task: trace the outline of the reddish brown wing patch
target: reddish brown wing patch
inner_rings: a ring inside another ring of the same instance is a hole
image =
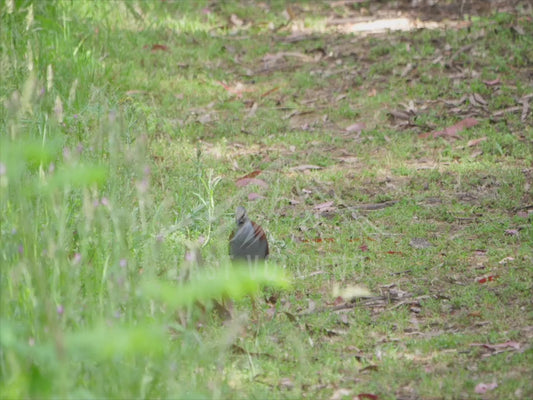
[[[235,231],[232,231],[230,234],[229,238],[228,249],[228,254],[233,257],[231,247],[231,243],[235,235]]]
[[[261,226],[252,221],[251,222],[254,229],[254,233],[255,237],[259,237],[261,239],[259,240],[264,240],[266,243],[266,252],[265,256],[268,256],[269,252],[269,248],[267,238],[265,233]]]

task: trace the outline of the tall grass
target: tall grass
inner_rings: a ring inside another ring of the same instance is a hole
[[[129,3],[57,2],[8,2],[1,10],[1,65],[4,76],[1,82],[0,185],[1,278],[0,283],[0,398],[174,397],[219,396],[224,392],[224,378],[217,373],[233,331],[222,332],[216,322],[205,335],[199,335],[194,324],[184,326],[177,321],[175,311],[181,307],[192,309],[197,300],[209,306],[210,300],[226,296],[237,298],[256,292],[262,283],[283,284],[286,279],[271,268],[254,272],[229,266],[226,255],[218,255],[220,262],[211,262],[188,282],[178,282],[186,248],[203,234],[209,246],[220,209],[215,202],[216,180],[201,163],[182,165],[184,191],[173,201],[162,201],[152,174],[145,135],[135,123],[135,111],[120,102],[107,77],[111,72],[101,54],[106,41],[94,39],[89,23],[93,17],[112,23],[112,6],[128,10]],[[100,31],[101,38],[110,32]]]

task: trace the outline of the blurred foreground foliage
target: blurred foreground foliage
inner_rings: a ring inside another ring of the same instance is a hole
[[[88,50],[81,51],[82,42],[72,28],[78,17],[74,9],[104,12],[110,4],[56,2],[7,1],[1,10],[2,68],[5,73],[0,88],[3,106],[0,115],[0,231],[1,235],[0,324],[0,398],[93,398],[187,397],[209,392],[207,381],[219,389],[224,381],[213,382],[212,370],[228,348],[227,340],[218,342],[220,323],[213,324],[213,332],[206,332],[213,340],[204,342],[194,323],[196,302],[205,302],[204,312],[210,313],[210,301],[225,297],[237,299],[258,292],[263,285],[285,286],[289,280],[274,266],[251,268],[230,265],[227,254],[201,268],[186,281],[182,280],[183,256],[188,244],[203,232],[212,232],[213,199],[192,194],[177,204],[158,204],[154,199],[144,141],[125,122],[127,111],[106,98],[106,91],[96,86],[107,70]],[[205,225],[179,219],[172,207],[178,207],[180,216],[192,211],[209,214]],[[178,324],[176,313],[180,307],[188,309],[193,321],[188,327]],[[199,169],[195,175],[200,182],[208,172]],[[170,328],[180,331],[181,335],[170,335]]]

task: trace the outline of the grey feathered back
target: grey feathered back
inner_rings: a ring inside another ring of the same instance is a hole
[[[268,242],[265,234],[262,228],[250,220],[247,215],[246,211],[243,206],[238,206],[235,213],[236,225],[236,229],[230,237],[230,254],[233,259],[241,259],[253,261],[265,259],[268,255]]]

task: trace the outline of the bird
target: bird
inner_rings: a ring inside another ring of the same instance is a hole
[[[231,258],[236,261],[244,260],[250,263],[265,260],[269,254],[269,247],[267,238],[265,233],[261,226],[250,220],[244,207],[238,206],[235,212],[235,223],[236,225],[229,238],[229,250]],[[224,309],[233,317],[233,303],[230,299],[223,302]],[[252,315],[257,315],[257,307],[256,300],[252,294],[251,298],[252,302]]]
[[[237,260],[257,261],[267,259],[269,252],[269,247],[267,238],[265,233],[261,226],[250,220],[244,207],[238,206],[235,212],[235,218],[236,226],[229,238],[230,244],[230,255],[232,259]]]

